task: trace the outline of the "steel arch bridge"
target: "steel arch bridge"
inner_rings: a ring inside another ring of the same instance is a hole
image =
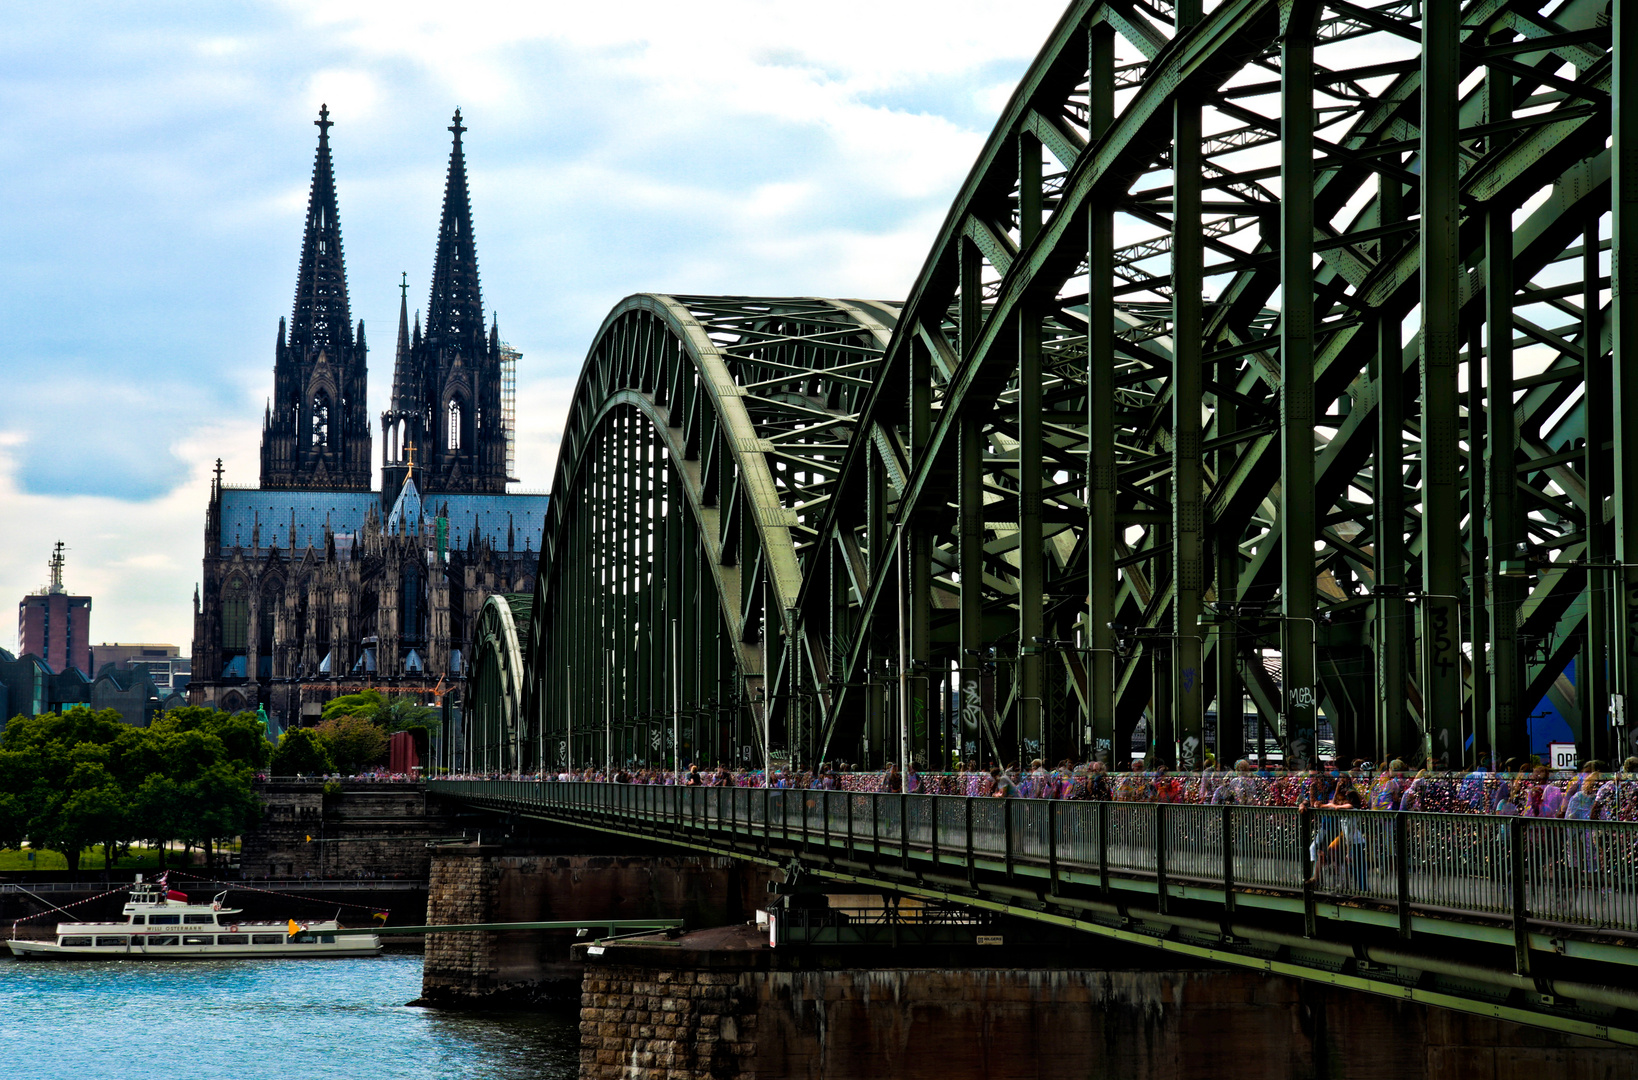
[[[530,727],[522,712],[529,639],[529,618],[533,603],[532,594],[497,594],[487,597],[479,612],[475,628],[472,660],[468,675],[469,707],[462,733],[462,759],[472,767],[487,772],[500,770],[515,771],[522,763],[538,757],[530,743]]]
[[[531,622],[519,763],[633,761],[745,759],[848,760],[1126,756],[1140,721],[1154,754],[1191,765],[1213,744],[1237,755],[1254,725],[1303,758],[1330,732],[1340,754],[1517,757],[1543,701],[1569,720],[1583,755],[1620,756],[1638,623],[1638,441],[1619,438],[1638,384],[1638,246],[1638,99],[1630,72],[1638,20],[1619,3],[1082,0],[1070,6],[1019,86],[960,191],[904,304],[637,295],[611,311],[590,350],[565,429]]]

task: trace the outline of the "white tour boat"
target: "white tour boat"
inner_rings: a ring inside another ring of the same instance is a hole
[[[211,904],[191,903],[186,895],[157,883],[143,883],[139,877],[131,891],[120,922],[58,923],[56,941],[9,940],[10,949],[19,959],[154,959],[344,957],[374,956],[381,952],[379,937],[371,932],[344,931],[336,920],[308,922],[250,922],[239,919],[242,910],[222,906],[223,891]]]

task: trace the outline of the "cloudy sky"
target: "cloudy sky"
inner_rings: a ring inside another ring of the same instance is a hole
[[[0,373],[0,598],[7,603],[44,583],[51,543],[66,541],[69,589],[94,596],[92,640],[189,643],[211,462],[222,457],[230,481],[253,483],[278,318],[290,310],[320,102],[329,103],[352,307],[371,339],[371,415],[389,392],[400,270],[409,273],[411,305],[425,307],[453,108],[463,108],[484,300],[524,359],[519,369],[521,487],[549,485],[564,404],[596,325],[617,300],[636,291],[903,297],[949,203],[1010,92],[1064,8],[1064,0],[1014,0],[1005,10],[966,0],[829,0],[825,3],[386,3],[289,2],[13,5],[0,46]],[[16,647],[15,625],[5,621],[0,647]]]

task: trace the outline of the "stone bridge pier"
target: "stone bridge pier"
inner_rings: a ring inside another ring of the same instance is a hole
[[[583,840],[565,837],[520,842],[444,845],[432,852],[426,919],[428,925],[627,919],[682,919],[689,928],[744,924],[766,905],[771,870],[728,858],[690,855],[588,836]],[[584,964],[570,955],[575,931],[487,931],[427,935],[421,1003],[449,1007],[515,1006],[550,1000],[578,1001]]]

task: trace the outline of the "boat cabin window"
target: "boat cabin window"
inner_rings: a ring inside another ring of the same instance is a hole
[[[217,945],[246,945],[250,943],[249,936],[242,934],[225,934],[217,936]]]
[[[143,925],[145,921],[145,916],[141,914],[136,914],[131,917],[131,921],[133,925]]]
[[[210,924],[214,923],[214,916],[209,913],[184,913],[181,918],[183,923],[192,924]]]
[[[257,934],[252,936],[252,944],[259,945],[276,945],[284,943],[285,936],[281,934]]]
[[[304,943],[302,944],[314,943],[316,939],[315,935],[308,933],[300,933],[295,936],[293,940],[296,943]]]
[[[127,945],[127,936],[98,936],[95,940],[95,945],[100,946],[123,946]]]
[[[177,941],[176,934],[148,934],[148,945],[175,945]]]
[[[335,940],[335,936],[332,934],[320,935],[319,939],[321,943],[330,944],[334,944]]]
[[[184,935],[182,941],[183,946],[191,946],[212,945],[214,940],[212,935]]]
[[[180,921],[180,916],[171,914],[154,914],[149,919],[149,925],[177,925]]]
[[[65,947],[84,947],[93,945],[93,938],[90,936],[64,936],[61,940],[61,945]]]

